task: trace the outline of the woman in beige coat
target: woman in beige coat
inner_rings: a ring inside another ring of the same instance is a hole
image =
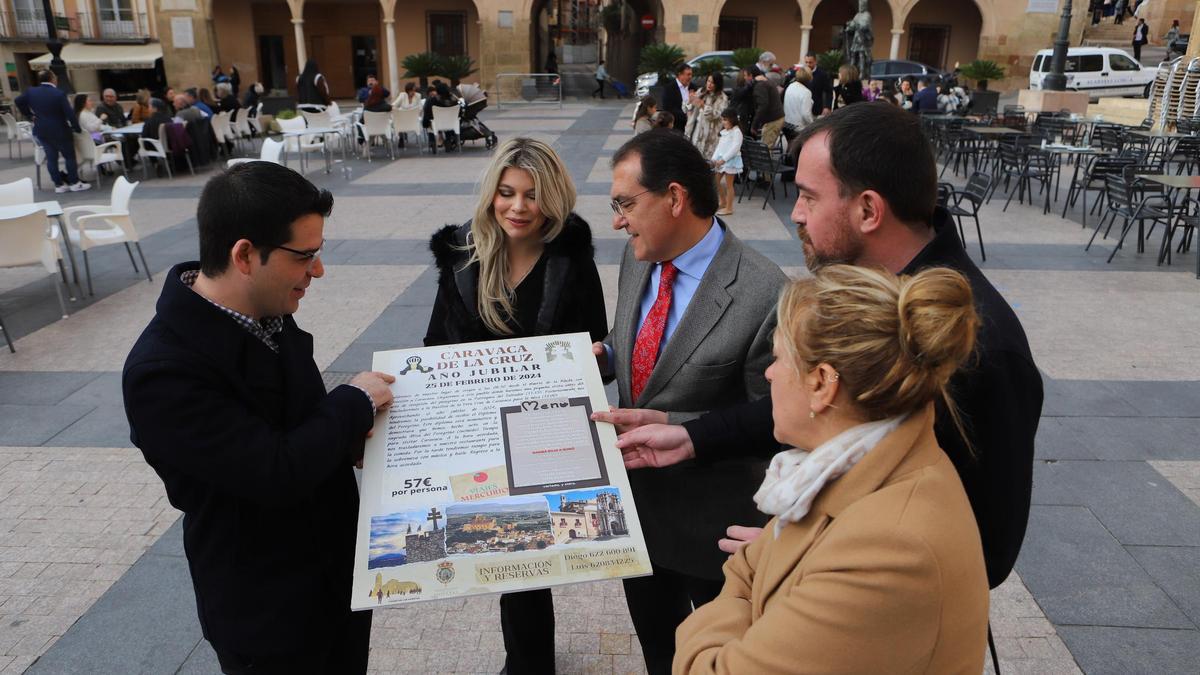
[[[721,128],[721,114],[729,105],[729,100],[723,89],[723,76],[718,72],[709,76],[705,83],[703,92],[693,92],[690,96],[690,109],[685,134],[706,158],[711,157],[717,145]]]
[[[937,444],[933,429],[933,399],[945,395],[948,378],[972,352],[977,321],[969,283],[955,271],[934,268],[907,279],[859,267],[833,266],[788,287],[779,302],[774,361],[766,373],[771,383],[776,439],[795,448],[775,456],[755,500],[763,511],[774,515],[761,536],[732,556],[725,566],[726,583],[718,598],[696,610],[678,629],[674,673],[980,673],[983,669],[988,613],[988,588],[978,530],[956,470]]]

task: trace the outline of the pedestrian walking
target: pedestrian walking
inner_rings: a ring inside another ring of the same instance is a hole
[[[597,89],[591,94],[594,99],[598,94],[601,99],[605,99],[604,90],[604,85],[608,78],[604,60],[601,59],[599,62],[595,72],[595,79],[597,83]]]

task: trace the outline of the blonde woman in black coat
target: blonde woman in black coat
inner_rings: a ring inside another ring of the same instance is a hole
[[[601,341],[608,332],[603,292],[593,257],[591,227],[573,212],[576,194],[570,175],[553,149],[541,141],[517,137],[500,146],[482,181],[474,217],[465,225],[444,227],[433,236],[430,244],[439,272],[438,289],[425,341],[425,346],[587,331],[593,341]],[[500,601],[507,673],[554,673],[554,616],[551,592],[545,589],[503,594]]]

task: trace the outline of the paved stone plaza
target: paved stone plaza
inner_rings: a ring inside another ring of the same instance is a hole
[[[1157,232],[1142,255],[1129,246],[1106,265],[1110,241],[1085,254],[1087,235],[1077,222],[1016,203],[1004,214],[998,198],[982,217],[988,260],[981,266],[1020,316],[1045,379],[1046,401],[1038,439],[1033,511],[1017,572],[992,595],[992,620],[1004,673],[1195,673],[1200,647],[1200,326],[1200,290],[1194,251],[1156,267]],[[134,192],[132,211],[155,281],[139,278],[118,246],[95,250],[91,260],[96,296],[79,295],[62,321],[50,281],[41,269],[0,270],[0,312],[16,339],[17,354],[0,351],[0,673],[215,673],[216,659],[200,635],[177,512],[167,503],[161,483],[130,444],[118,374],[132,342],[152,315],[164,273],[174,263],[197,258],[194,210],[205,175],[146,180]],[[372,351],[419,345],[429,314],[437,277],[426,244],[434,228],[470,217],[477,179],[489,159],[480,143],[458,155],[419,156],[411,150],[395,161],[352,159],[328,175],[313,161],[310,178],[336,195],[335,211],[327,223],[326,275],[313,286],[296,320],[316,338],[315,358],[331,384],[369,367]],[[483,118],[502,139],[525,133],[555,143],[578,184],[578,212],[592,224],[611,319],[624,234],[610,229],[608,158],[629,135],[630,105],[612,103],[484,112]],[[374,672],[499,672],[504,660],[496,597],[413,604],[375,612],[371,664]],[[644,672],[619,582],[600,582],[556,590],[558,667],[562,673]],[[803,274],[803,256],[788,218],[794,189],[764,208],[743,202],[728,221],[733,231],[793,274]],[[31,175],[32,162],[2,159],[0,183]],[[107,202],[108,189],[62,198],[64,205]],[[971,232],[967,248],[978,261],[979,245]]]

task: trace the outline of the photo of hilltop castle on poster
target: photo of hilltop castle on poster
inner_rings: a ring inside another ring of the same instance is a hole
[[[590,421],[591,412],[608,407],[588,334],[576,334],[377,352],[372,369],[395,375],[393,406],[377,420],[364,456],[352,607],[362,609],[415,601],[520,590],[650,574],[650,564],[613,427]]]

